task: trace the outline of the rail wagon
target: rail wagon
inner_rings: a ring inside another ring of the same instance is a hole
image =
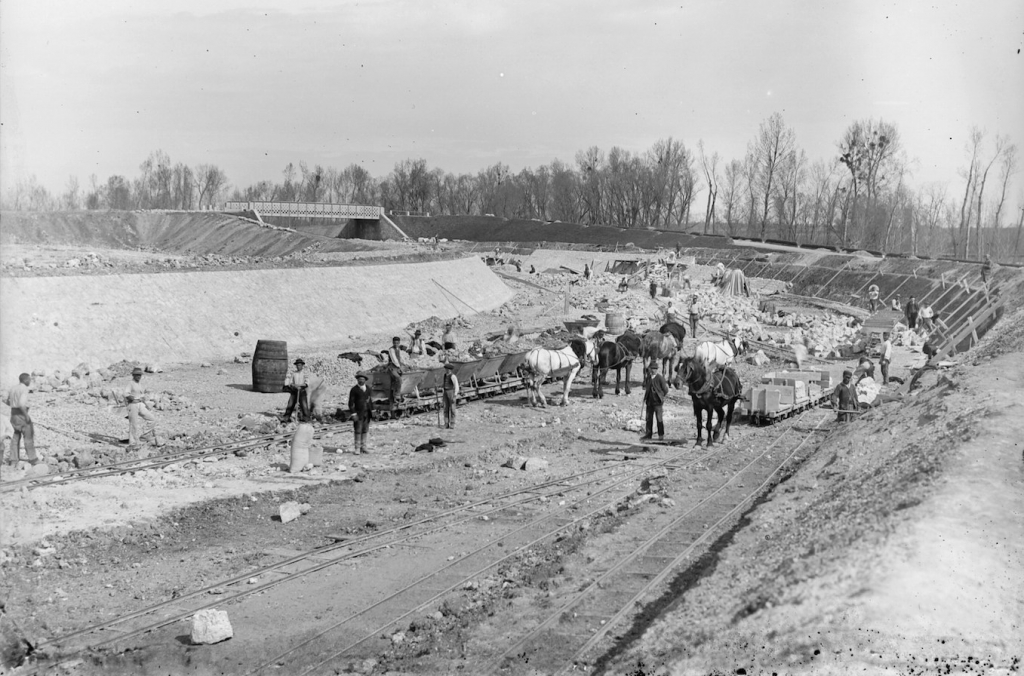
[[[434,368],[422,370],[408,370],[396,376],[385,370],[368,373],[375,419],[389,419],[437,408],[441,405],[444,375],[446,370],[442,365]],[[524,388],[524,368],[526,351],[454,363],[454,372],[460,383],[460,402],[493,396]],[[568,371],[551,374],[557,377],[566,375]]]

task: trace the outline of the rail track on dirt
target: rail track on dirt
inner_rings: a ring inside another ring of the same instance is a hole
[[[18,491],[24,487],[29,490],[105,477],[114,476],[162,468],[172,464],[234,453],[290,439],[294,432],[290,431],[252,437],[235,441],[215,444],[142,458],[131,459],[35,477],[30,477],[0,484],[0,494]],[[314,439],[326,434],[351,428],[351,423],[332,423],[315,430]]]
[[[474,551],[388,597],[385,601],[401,596],[429,581],[436,586],[444,575],[453,575],[465,580],[467,563],[473,569],[470,578],[510,557],[502,555],[496,563],[481,554],[501,550],[517,536],[532,543],[540,540],[529,535],[540,524],[551,522],[558,524],[544,531],[545,536],[573,527],[582,517],[572,518],[568,513],[602,495],[609,496],[596,511],[608,509],[633,491],[637,480],[653,471],[664,469],[681,460],[679,453],[666,458],[635,465],[625,465],[623,460],[472,502],[385,530],[308,550],[269,565],[259,567],[156,604],[37,643],[35,649],[42,659],[38,667],[45,669],[68,661],[88,650],[114,646],[173,623],[187,619],[200,610],[226,604],[317,572],[341,562],[415,540],[458,525],[512,509],[521,510],[536,503],[544,513],[509,532],[503,532]],[[581,494],[566,509],[550,504],[552,497],[565,497],[572,494]],[[357,619],[384,605],[384,600],[350,617],[344,623]],[[685,462],[686,467],[707,460],[718,451],[714,450]],[[261,580],[255,585],[248,583],[253,577]],[[211,602],[210,593],[217,594]]]
[[[799,427],[792,421],[763,449],[737,469],[730,469],[728,477],[678,514],[666,512],[665,523],[642,542],[625,542],[592,582],[561,600],[553,611],[500,644],[513,647],[486,655],[473,655],[473,664],[483,668],[475,673],[515,673],[520,665],[525,673],[567,672],[585,664],[586,657],[603,646],[609,631],[637,613],[638,604],[759,496],[811,440],[830,416],[830,412],[819,412],[812,428]],[[469,555],[415,580],[381,600],[327,626],[311,637],[246,672],[252,676],[280,668],[302,676],[333,673],[343,661],[375,654],[388,648],[387,634],[438,603],[446,596],[533,548],[546,543],[613,509],[634,489],[633,480],[656,469],[683,470],[697,467],[722,453],[718,448],[687,459],[682,452],[647,466],[591,494],[577,498],[562,510],[540,516],[517,528],[490,539]]]

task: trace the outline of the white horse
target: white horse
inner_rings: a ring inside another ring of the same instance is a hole
[[[579,338],[571,340],[569,345],[559,350],[535,348],[526,354],[525,361],[526,367],[530,372],[533,383],[532,391],[538,398],[542,407],[546,407],[546,400],[540,389],[541,383],[554,372],[568,368],[569,372],[564,378],[564,384],[561,405],[566,407],[572,382],[585,361],[595,362],[597,358],[597,351],[596,344],[592,341]]]
[[[741,337],[736,337],[717,342],[706,341],[699,344],[695,350],[694,357],[704,363],[709,372],[716,368],[730,365],[740,355],[746,352],[748,347],[746,340]]]

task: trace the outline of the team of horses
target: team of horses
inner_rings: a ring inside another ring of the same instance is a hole
[[[589,363],[592,367],[593,397],[604,398],[603,386],[609,370],[616,370],[615,394],[630,394],[630,379],[632,366],[637,357],[642,359],[645,386],[650,375],[649,367],[652,362],[659,362],[670,383],[678,389],[686,388],[691,397],[697,428],[697,446],[703,442],[703,429],[707,431],[709,447],[723,436],[727,439],[736,402],[742,398],[742,388],[737,374],[730,366],[748,347],[743,337],[732,337],[716,342],[706,341],[697,345],[692,356],[683,355],[683,344],[687,329],[676,322],[667,322],[656,331],[648,331],[641,335],[628,330],[613,340],[602,340],[603,334],[594,335],[600,342],[576,337],[562,349],[534,348],[525,357],[529,402],[546,408],[547,402],[539,386],[553,374],[560,374],[564,382],[560,404],[566,407],[572,383],[584,365]],[[712,413],[717,415],[717,424],[712,427]]]

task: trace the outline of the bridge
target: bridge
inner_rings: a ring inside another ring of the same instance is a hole
[[[326,203],[278,202],[262,201],[230,201],[225,204],[225,211],[254,211],[263,216],[313,218],[352,219],[380,219],[384,212],[384,208],[377,206],[340,204]]]
[[[255,219],[262,223],[262,217],[277,217],[343,219],[352,221],[351,228],[347,227],[337,236],[365,239],[387,239],[384,226],[389,226],[399,237],[405,240],[410,239],[385,213],[383,207],[378,206],[323,203],[253,201],[227,201],[223,210],[227,212],[251,212]]]

